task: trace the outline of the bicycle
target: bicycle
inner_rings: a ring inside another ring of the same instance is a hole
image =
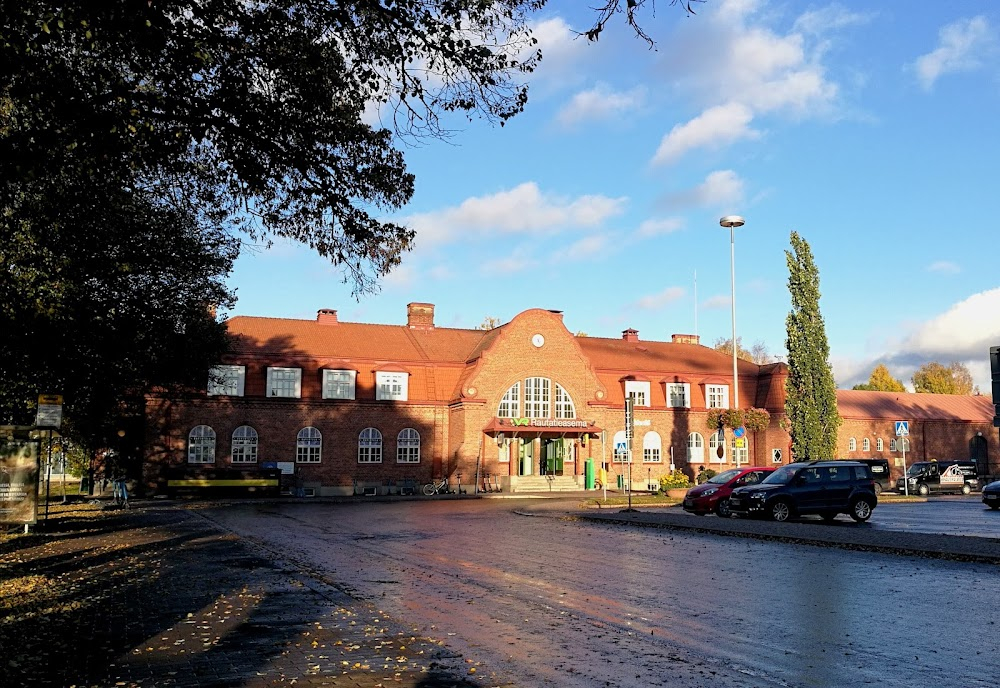
[[[450,494],[451,492],[448,485],[448,480],[446,477],[437,482],[432,482],[424,485],[422,491],[425,496],[431,496],[437,494]]]
[[[113,489],[112,504],[115,508],[129,509],[129,496],[125,478],[119,478],[114,480],[112,485]]]

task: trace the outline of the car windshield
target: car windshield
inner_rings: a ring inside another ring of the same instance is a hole
[[[760,484],[776,484],[781,485],[788,484],[796,474],[800,467],[796,466],[787,465],[776,470],[766,477]]]
[[[907,471],[907,476],[911,477],[915,477],[921,475],[924,471],[928,464],[924,462],[920,462],[911,465]]]
[[[740,473],[742,469],[730,469],[718,474],[705,482],[713,484],[724,484]]]

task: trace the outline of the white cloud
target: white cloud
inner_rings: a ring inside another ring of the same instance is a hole
[[[938,362],[947,365],[953,362],[964,363],[973,375],[974,382],[986,393],[990,387],[989,348],[1000,343],[1000,320],[988,315],[1000,311],[1000,287],[969,296],[943,313],[916,327],[897,342],[887,342],[885,352],[865,362],[838,360],[835,365],[838,383],[848,387],[867,380],[872,369],[879,363],[884,363],[896,378],[907,382],[918,368],[928,362]]]
[[[523,247],[519,247],[508,256],[490,260],[483,264],[481,270],[484,275],[507,275],[520,272],[537,267],[539,264],[538,260],[532,257],[532,253]]]
[[[609,242],[608,236],[596,234],[582,238],[567,248],[563,256],[570,260],[579,260],[603,254]]]
[[[417,272],[413,265],[404,261],[381,279],[382,286],[386,288],[405,289],[412,287],[417,283]]]
[[[930,89],[940,76],[951,73],[974,70],[982,65],[980,57],[984,49],[994,42],[992,31],[986,19],[982,15],[970,19],[957,21],[940,29],[938,46],[930,53],[920,56],[913,64],[918,79],[924,89]]]
[[[732,302],[730,296],[720,295],[711,297],[701,302],[701,307],[708,310],[713,310],[725,308],[729,308]]]
[[[686,293],[686,289],[679,287],[669,287],[658,293],[641,297],[632,305],[636,308],[643,310],[658,310],[683,298]]]
[[[730,206],[739,203],[744,197],[744,182],[733,170],[723,170],[710,173],[702,183],[695,188],[668,193],[665,198],[666,206],[673,208],[717,206]]]
[[[466,240],[470,235],[482,237],[518,234],[533,232],[552,233],[571,228],[597,228],[610,218],[623,212],[627,199],[623,197],[615,198],[599,195],[585,195],[571,198],[554,194],[543,194],[534,182],[526,182],[511,189],[484,196],[468,198],[458,206],[428,213],[417,214],[406,218],[405,223],[417,232],[417,242],[424,245],[448,242],[460,235]]]
[[[645,87],[639,86],[626,91],[614,91],[607,85],[602,83],[589,90],[576,93],[556,116],[556,121],[565,126],[572,126],[586,120],[597,120],[620,119],[643,106],[646,96]]]
[[[936,272],[946,274],[957,274],[961,272],[960,266],[953,262],[949,261],[938,261],[929,265],[926,269],[930,272]]]
[[[648,219],[643,221],[636,232],[637,238],[650,238],[674,232],[680,230],[684,225],[684,221],[680,218],[663,218],[661,219]]]
[[[541,49],[542,61],[531,77],[532,85],[537,86],[541,80],[562,85],[568,82],[580,81],[586,72],[579,67],[587,59],[588,41],[581,39],[565,20],[560,17],[555,17],[532,24],[530,28],[533,36],[538,42],[534,49]]]
[[[816,35],[821,35],[830,31],[867,23],[874,17],[874,13],[864,13],[852,12],[840,5],[834,4],[817,10],[805,12],[796,19],[793,28],[797,32]]]
[[[760,133],[748,127],[754,116],[749,108],[739,103],[732,102],[726,104],[710,108],[688,122],[674,126],[669,133],[664,136],[652,160],[653,165],[668,164],[674,162],[690,150],[703,147],[720,148],[742,139],[758,138]]]

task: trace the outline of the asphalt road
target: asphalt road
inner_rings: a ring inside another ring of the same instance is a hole
[[[451,500],[369,504],[246,504],[201,513],[282,558],[353,595],[375,602],[381,610],[484,664],[514,686],[918,686],[995,686],[1000,642],[992,612],[1000,591],[995,564],[967,563],[668,530],[627,527],[546,517],[525,517],[532,502],[517,500]],[[974,500],[881,506],[871,528],[927,528],[933,509],[943,507],[950,513],[976,513]],[[984,510],[985,527],[1000,523]]]

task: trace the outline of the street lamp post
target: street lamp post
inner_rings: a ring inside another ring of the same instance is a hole
[[[737,354],[736,318],[735,295],[735,248],[734,229],[745,224],[744,218],[737,215],[728,215],[720,219],[720,226],[729,228],[731,241],[731,302],[732,336],[733,382],[733,401],[732,408],[739,408],[739,398]],[[739,465],[738,458],[734,456],[737,460],[737,466]]]

